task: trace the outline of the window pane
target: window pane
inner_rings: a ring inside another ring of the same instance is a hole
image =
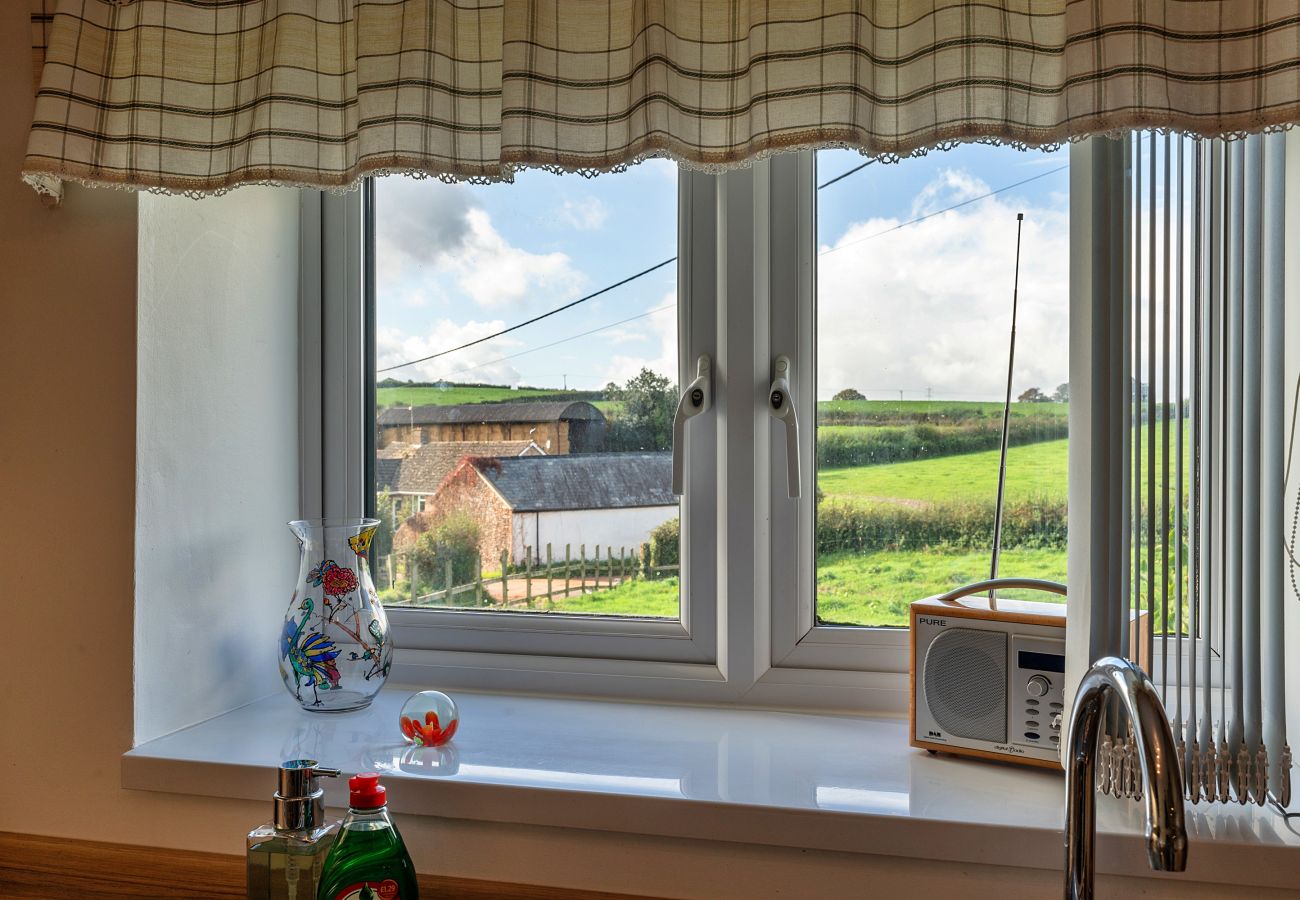
[[[623,173],[598,178],[525,172],[513,184],[469,185],[391,177],[376,181],[376,513],[384,524],[377,538],[374,569],[384,603],[407,606],[678,618],[678,500],[671,492],[671,424],[677,397],[677,170],[655,160]]]
[[[910,602],[989,577],[1011,326],[1018,212],[1024,212],[1000,575],[1065,580],[1066,556],[1068,364],[1068,153],[1038,154],[982,145],[970,145],[892,164],[872,164],[834,181],[864,161],[846,150],[818,153],[817,422],[816,617],[824,625],[906,625]],[[1054,594],[1009,592],[1007,596],[1056,601]]]

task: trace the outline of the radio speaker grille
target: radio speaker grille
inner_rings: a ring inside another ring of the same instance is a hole
[[[1007,635],[1001,632],[959,628],[950,628],[931,641],[925,657],[923,678],[924,696],[931,714],[939,725],[954,736],[995,742],[1006,741],[1007,671]]]

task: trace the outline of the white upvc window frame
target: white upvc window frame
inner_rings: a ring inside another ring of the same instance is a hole
[[[809,150],[756,161],[752,167],[719,175],[682,171],[679,180],[679,385],[692,380],[698,355],[708,353],[713,361],[713,409],[687,426],[687,493],[683,504],[682,621],[392,608],[398,653],[395,677],[407,682],[434,680],[447,687],[537,691],[683,701],[902,713],[908,704],[908,631],[904,628],[821,627],[814,620],[816,156]],[[367,391],[374,392],[373,365],[361,352],[375,323],[366,321],[365,282],[374,275],[362,251],[373,206],[368,189],[344,196],[303,193],[303,514],[362,514],[373,462],[373,436],[365,433]],[[787,498],[784,426],[770,417],[766,403],[777,353],[792,360],[790,388],[800,419],[801,501]]]
[[[665,665],[674,677],[722,683],[718,669],[716,527],[716,418],[708,415],[695,418],[688,427],[687,490],[682,503],[681,620],[391,608],[388,612],[404,657],[444,666],[449,659],[471,674],[481,667],[497,668],[513,659],[526,669],[545,668],[597,669],[608,674],[650,674]],[[368,183],[359,191],[341,195],[303,191],[301,264],[301,458],[303,515],[362,515],[372,506],[368,486],[373,483],[374,436],[366,426],[374,384],[372,352],[374,305],[365,300],[374,287],[373,250],[374,187]],[[678,302],[679,383],[685,383],[697,357],[716,346],[716,177],[683,172],[679,180]]]

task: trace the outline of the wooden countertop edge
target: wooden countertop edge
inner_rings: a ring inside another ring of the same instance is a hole
[[[200,899],[245,897],[245,860],[238,856],[4,832],[0,832],[0,896],[13,900],[28,898],[61,898],[80,899],[156,896],[161,887],[168,896]],[[426,900],[611,900],[653,900],[641,896],[420,874],[420,896]]]

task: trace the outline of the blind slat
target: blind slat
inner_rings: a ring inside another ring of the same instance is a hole
[[[1268,762],[1267,782],[1271,796],[1284,807],[1290,806],[1289,753],[1286,736],[1286,720],[1284,622],[1284,556],[1283,547],[1286,476],[1284,459],[1288,436],[1285,429],[1286,395],[1284,341],[1285,328],[1283,280],[1284,238],[1284,167],[1285,137],[1275,134],[1264,139],[1263,190],[1262,368],[1265,374],[1261,391],[1261,480],[1280,489],[1261,493],[1261,602],[1262,734]]]
[[[1122,341],[1129,398],[1116,431],[1128,437],[1120,534],[1129,540],[1128,583],[1114,606],[1146,613],[1140,640],[1128,650],[1156,681],[1178,737],[1188,799],[1246,803],[1289,802],[1290,751],[1286,741],[1283,612],[1285,462],[1284,306],[1285,182],[1281,140],[1258,135],[1227,143],[1142,134],[1125,142],[1132,175],[1123,192],[1130,208],[1115,215],[1131,252],[1124,257]],[[1106,743],[1115,770],[1105,789],[1136,795],[1127,722],[1110,718]]]

